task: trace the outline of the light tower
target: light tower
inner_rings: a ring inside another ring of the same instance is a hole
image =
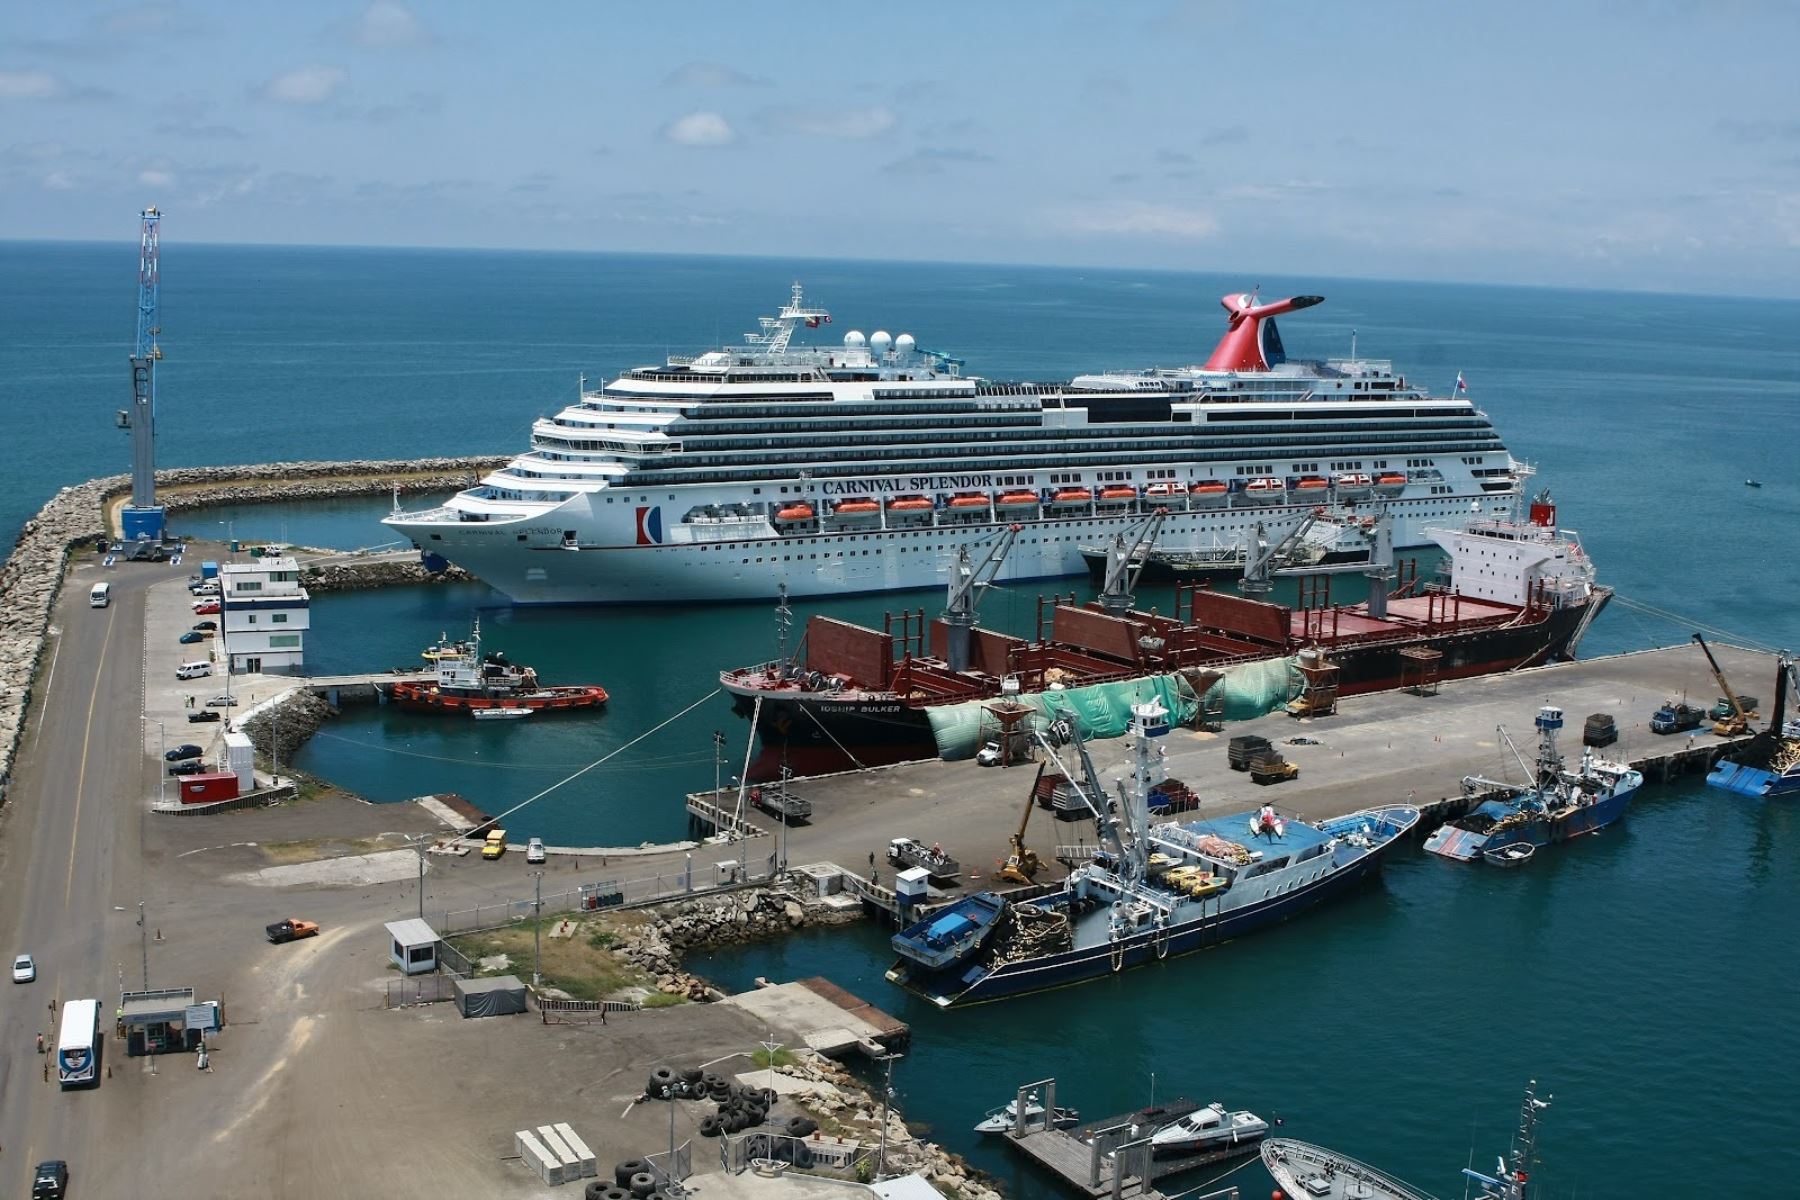
[[[160,359],[158,310],[159,298],[159,211],[152,206],[141,213],[138,307],[135,347],[130,359],[133,403],[131,408],[120,412],[119,425],[132,431],[132,502],[121,511],[121,531],[126,541],[163,540],[165,509],[156,503],[154,471],[155,401],[155,365]]]

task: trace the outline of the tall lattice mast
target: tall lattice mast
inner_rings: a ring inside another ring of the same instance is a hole
[[[161,356],[159,344],[159,211],[152,206],[141,213],[136,336],[131,361],[133,407],[121,415],[120,424],[132,431],[132,501],[121,513],[122,533],[128,540],[161,540],[164,532],[164,509],[156,503],[154,471],[155,403],[155,367]]]

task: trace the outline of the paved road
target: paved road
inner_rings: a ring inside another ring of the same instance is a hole
[[[87,591],[99,568],[84,565],[66,587],[53,619],[61,634],[51,643],[51,665],[39,683],[24,753],[4,815],[4,864],[0,871],[0,944],[7,956],[28,951],[39,959],[39,979],[31,985],[13,985],[0,1020],[0,1188],[28,1192],[30,1168],[41,1158],[66,1158],[78,1178],[91,1171],[98,1115],[113,1130],[130,1120],[118,1088],[64,1092],[56,1085],[53,1061],[45,1083],[33,1036],[40,1030],[53,1051],[57,1026],[48,1004],[89,997],[100,998],[103,1015],[110,1018],[122,974],[135,980],[140,972],[137,929],[143,808],[139,802],[148,769],[134,703],[117,703],[140,692],[143,667],[143,595],[147,584],[167,577],[153,567],[135,566],[111,572],[114,602],[104,611],[86,607]],[[124,1068],[120,1055],[106,1063],[115,1073]]]

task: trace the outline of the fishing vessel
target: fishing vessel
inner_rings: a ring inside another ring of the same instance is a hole
[[[487,720],[516,719],[536,711],[586,709],[605,705],[609,697],[605,689],[597,685],[546,686],[540,682],[535,669],[510,662],[503,653],[482,654],[479,619],[475,620],[469,639],[453,643],[441,637],[432,659],[435,670],[434,678],[422,681],[398,681],[389,686],[391,699],[403,707],[419,711],[465,713]]]
[[[1342,605],[1331,602],[1329,575],[1304,590],[1297,608],[1253,598],[1267,588],[1266,572],[1252,570],[1246,597],[1184,584],[1169,615],[1135,609],[1130,593],[1133,564],[1142,562],[1143,522],[1117,538],[1107,583],[1096,603],[1039,602],[1036,636],[1023,637],[975,627],[974,604],[1023,530],[1001,530],[978,559],[965,551],[952,571],[944,618],[928,624],[923,613],[890,615],[879,630],[815,614],[791,654],[782,641],[773,660],[720,674],[739,714],[751,717],[763,748],[752,769],[763,778],[783,756],[802,775],[934,757],[968,757],[993,730],[983,707],[1002,699],[1042,707],[1045,694],[1073,689],[1112,689],[1086,694],[1119,710],[1114,735],[1124,729],[1124,698],[1155,681],[1172,710],[1247,664],[1286,661],[1268,707],[1290,701],[1311,668],[1334,668],[1337,695],[1348,696],[1432,680],[1471,677],[1573,657],[1584,632],[1610,599],[1575,531],[1561,528],[1549,493],[1540,493],[1525,512],[1429,532],[1449,557],[1449,575],[1442,585],[1413,576],[1398,585],[1385,514],[1378,520],[1367,602]]]
[[[1288,358],[1274,317],[1321,303],[1316,295],[1262,302],[1253,292],[1224,297],[1228,329],[1204,365],[1088,374],[1063,382],[999,382],[962,374],[963,361],[922,347],[911,334],[849,332],[839,345],[800,345],[795,336],[831,324],[828,310],[807,304],[797,283],[787,304],[738,345],[632,369],[532,427],[530,449],[435,509],[392,512],[385,523],[414,541],[428,566],[459,564],[519,604],[596,604],[768,599],[780,585],[797,598],[936,586],[960,549],[1016,522],[1028,531],[1010,565],[1012,579],[1081,574],[1080,544],[1104,541],[1152,506],[1170,511],[1170,540],[1187,545],[1243,536],[1254,520],[1289,521],[1321,504],[1387,501],[1398,545],[1425,544],[1427,526],[1452,526],[1505,513],[1518,489],[1517,464],[1463,388],[1435,397],[1381,360],[1351,357],[1306,362]]]
[[[1365,810],[1315,824],[1289,820],[1257,842],[1248,836],[1252,813],[1184,823],[1150,824],[1148,797],[1163,756],[1159,740],[1168,733],[1167,710],[1154,699],[1132,706],[1133,774],[1114,800],[1099,782],[1078,731],[1072,740],[1086,783],[1063,769],[1095,821],[1106,850],[1072,872],[1059,890],[1018,903],[987,892],[984,907],[996,914],[989,931],[947,946],[940,934],[941,914],[933,914],[903,929],[891,939],[897,958],[887,979],[947,1009],[1089,980],[1192,953],[1297,915],[1344,893],[1376,872],[1386,852],[1419,821],[1417,808],[1398,805]],[[1049,741],[1041,741],[1046,754],[1063,767]]]
[[[1372,1166],[1323,1147],[1288,1138],[1277,1138],[1264,1141],[1260,1153],[1264,1166],[1290,1200],[1435,1200],[1435,1197]],[[1480,1189],[1472,1194],[1484,1200],[1528,1200],[1537,1166],[1537,1127],[1539,1115],[1550,1106],[1550,1098],[1537,1099],[1534,1080],[1527,1087],[1516,1134],[1506,1156],[1497,1156],[1496,1172],[1491,1176],[1469,1167],[1462,1168],[1465,1180]]]
[[[1521,866],[1534,848],[1597,832],[1621,819],[1643,782],[1642,774],[1626,765],[1596,757],[1591,747],[1585,747],[1578,767],[1569,771],[1557,746],[1557,735],[1563,724],[1563,710],[1547,704],[1538,712],[1539,754],[1535,767],[1527,767],[1503,728],[1502,739],[1533,781],[1524,788],[1472,775],[1463,780],[1464,795],[1478,801],[1470,812],[1438,828],[1423,844],[1427,851],[1459,861],[1485,860],[1499,866]]]

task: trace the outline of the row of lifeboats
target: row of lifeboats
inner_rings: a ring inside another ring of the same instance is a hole
[[[1152,482],[1141,489],[1129,484],[1060,487],[1043,495],[1027,488],[991,493],[980,491],[957,492],[943,502],[948,510],[1020,509],[1123,504],[1140,498],[1207,505],[1223,504],[1231,493],[1227,481],[1203,480],[1191,484],[1177,481]],[[832,504],[825,515],[840,518],[878,515],[885,508],[890,514],[929,513],[938,503],[923,494],[895,496],[884,503],[868,497],[848,497]],[[1245,498],[1269,503],[1278,496],[1327,494],[1335,481],[1323,475],[1299,476],[1291,488],[1282,477],[1260,476],[1247,481],[1243,490]],[[1338,496],[1350,498],[1376,491],[1397,495],[1408,481],[1402,472],[1373,475],[1356,473],[1336,476],[1335,485]],[[789,523],[812,521],[820,512],[809,502],[797,501],[777,509],[776,520]]]

